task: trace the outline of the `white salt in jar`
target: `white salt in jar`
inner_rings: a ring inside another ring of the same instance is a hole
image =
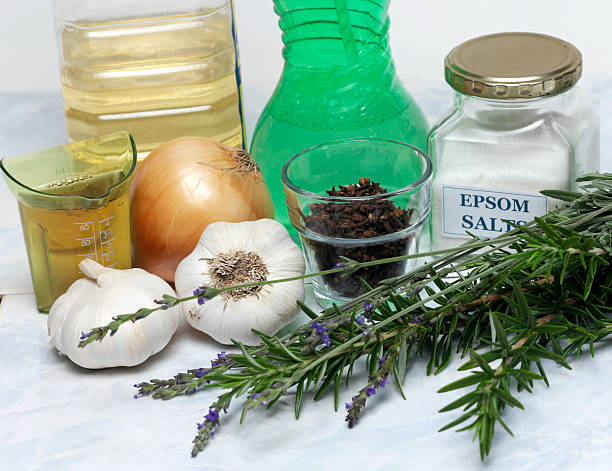
[[[501,33],[476,38],[461,44],[450,52],[445,60],[445,79],[456,92],[452,105],[447,113],[432,129],[428,138],[428,151],[435,165],[432,206],[433,250],[458,246],[470,237],[466,231],[481,237],[494,237],[513,228],[506,221],[523,224],[557,206],[559,202],[538,194],[543,189],[575,189],[575,179],[583,173],[599,170],[599,106],[596,98],[575,86],[581,75],[582,61],[580,52],[570,44],[555,37],[531,33]]]

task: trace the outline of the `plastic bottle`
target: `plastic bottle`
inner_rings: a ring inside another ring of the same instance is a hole
[[[289,224],[280,174],[283,165],[293,155],[317,144],[347,137],[380,137],[405,142],[424,149],[426,145],[427,123],[421,110],[398,79],[389,46],[389,21],[387,12],[390,1],[366,2],[354,0],[275,0],[275,10],[280,18],[279,24],[283,32],[285,65],[279,83],[257,122],[250,151],[261,168],[273,198],[277,218],[296,236]],[[376,155],[371,155],[372,165],[376,166]],[[357,182],[337,182],[344,185]]]

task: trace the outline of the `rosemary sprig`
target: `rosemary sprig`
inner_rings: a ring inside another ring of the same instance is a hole
[[[580,354],[586,345],[594,355],[594,344],[612,333],[612,269],[612,174],[582,176],[587,193],[553,192],[548,195],[569,201],[559,209],[492,240],[475,239],[459,248],[446,251],[443,255],[404,275],[381,283],[353,301],[324,310],[319,316],[301,303],[300,308],[313,320],[281,338],[259,334],[263,344],[257,348],[235,343],[241,353],[220,356],[209,369],[190,370],[167,380],[153,380],[138,384],[139,394],[165,399],[217,386],[225,391],[210,408],[194,439],[193,457],[204,448],[219,425],[219,410],[228,410],[235,399],[247,395],[242,404],[242,421],[250,409],[262,404],[271,407],[291,388],[295,388],[295,416],[299,417],[304,395],[311,391],[317,400],[329,389],[333,390],[336,410],[342,380],[349,384],[356,360],[365,357],[367,375],[361,388],[346,407],[348,427],[354,426],[361,416],[368,399],[393,377],[401,392],[408,362],[413,355],[429,358],[426,372],[436,374],[445,369],[454,351],[470,359],[459,368],[470,373],[443,388],[439,392],[468,388],[468,392],[442,409],[442,413],[462,408],[462,414],[440,430],[462,425],[461,430],[471,430],[478,439],[482,459],[489,453],[497,424],[511,433],[502,416],[505,406],[524,408],[516,396],[523,391],[532,392],[535,381],[547,381],[542,359],[552,360],[569,369],[568,357]],[[348,263],[339,270],[360,268]]]

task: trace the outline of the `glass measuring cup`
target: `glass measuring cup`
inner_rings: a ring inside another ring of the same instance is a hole
[[[91,258],[105,266],[120,268],[131,268],[131,254],[129,206],[129,181],[136,165],[136,151],[132,137],[126,131],[111,134],[36,152],[0,159],[0,167],[9,188],[17,198],[20,216],[37,306],[40,311],[48,312],[54,301],[77,279],[83,276],[77,265],[83,258]]]

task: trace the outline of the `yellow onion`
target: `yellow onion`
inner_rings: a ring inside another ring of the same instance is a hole
[[[134,265],[157,275],[168,281],[174,281],[174,273],[179,262],[194,250],[204,229],[213,222],[239,222],[274,217],[274,209],[270,194],[258,167],[250,155],[244,151],[230,148],[209,139],[198,137],[182,137],[163,144],[150,153],[135,171],[131,185],[131,222]]]

